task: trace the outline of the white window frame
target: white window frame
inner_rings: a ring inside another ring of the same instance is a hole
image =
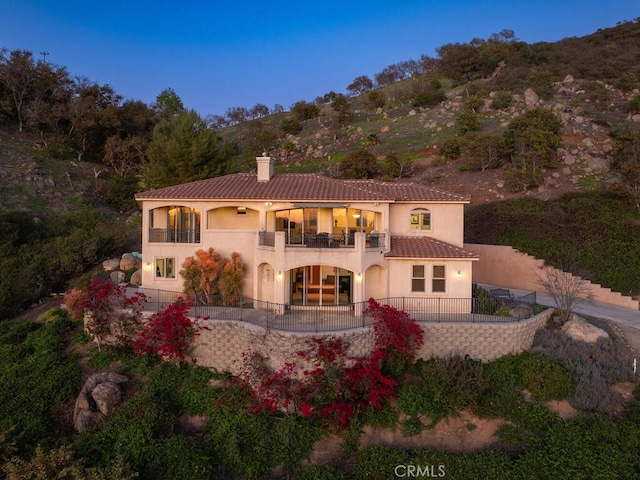
[[[176,271],[176,266],[175,257],[156,257],[154,262],[155,270],[155,279],[175,279]]]

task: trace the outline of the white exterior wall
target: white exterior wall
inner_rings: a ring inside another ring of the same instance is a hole
[[[428,236],[451,244],[462,248],[464,241],[464,204],[460,203],[452,204],[438,203],[424,204],[413,204],[399,203],[401,204],[390,204],[389,221],[389,229],[392,235],[403,236]],[[416,208],[425,208],[431,211],[431,230],[419,230],[411,229],[410,218],[411,211]]]
[[[354,273],[353,294],[352,301],[359,302],[371,297],[420,296],[411,292],[411,264],[424,264],[427,272],[427,291],[421,296],[439,296],[455,298],[471,298],[471,261],[458,259],[437,261],[394,259],[387,259],[383,256],[389,249],[390,235],[427,235],[457,246],[463,246],[464,204],[393,204],[366,202],[349,202],[349,208],[363,209],[376,212],[376,229],[386,235],[383,248],[365,248],[365,234],[356,233],[354,247],[330,248],[284,247],[284,232],[276,233],[276,247],[258,246],[258,232],[262,230],[273,231],[274,225],[267,225],[267,212],[292,208],[292,202],[248,201],[181,201],[169,200],[147,200],[143,203],[142,243],[143,265],[142,286],[149,289],[183,291],[183,283],[179,272],[185,259],[192,256],[199,249],[207,250],[210,246],[223,256],[228,257],[235,251],[248,266],[242,295],[277,303],[285,303],[288,280],[287,272],[294,268],[309,265],[319,265],[343,268]],[[201,214],[201,243],[175,243],[149,242],[149,210],[171,205],[178,205],[198,209]],[[432,231],[410,230],[410,213],[413,208],[427,208],[431,211]],[[431,264],[446,265],[446,293],[431,294],[430,289]],[[155,278],[155,259],[159,257],[175,257],[176,274],[174,279]],[[330,230],[332,220],[323,213],[318,216],[318,231]],[[246,207],[246,215],[237,215],[237,206]],[[457,278],[458,269],[462,277]]]
[[[389,297],[417,297],[472,298],[472,260],[456,259],[426,259],[422,258],[412,259],[395,259],[387,259],[388,269],[388,282],[387,289]],[[425,265],[425,292],[412,292],[412,265]],[[445,292],[432,292],[431,283],[434,265],[445,265]]]

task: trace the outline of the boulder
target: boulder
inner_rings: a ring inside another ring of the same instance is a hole
[[[86,431],[92,427],[113,411],[114,407],[121,401],[121,393],[119,384],[128,381],[128,377],[110,372],[92,374],[85,382],[75,402],[73,417],[74,427],[77,432],[81,433]]]
[[[133,254],[129,253],[124,253],[120,261],[120,270],[126,271],[127,270],[138,267],[140,262],[138,258],[136,258]]]
[[[96,386],[91,392],[91,396],[95,402],[97,409],[105,416],[109,415],[117,404],[121,401],[121,392],[120,388],[115,382],[107,381]]]
[[[109,278],[112,283],[118,285],[124,282],[126,276],[124,272],[120,271],[114,271],[110,273]]]
[[[509,316],[519,319],[526,319],[532,317],[534,313],[532,306],[523,304],[517,306],[510,310]]]
[[[534,107],[538,104],[539,100],[539,96],[537,95],[535,91],[530,88],[528,88],[524,93],[524,100],[527,107]]]
[[[562,329],[566,335],[575,340],[582,341],[588,343],[596,343],[601,339],[606,339],[610,337],[607,332],[587,322],[577,315],[572,315],[572,318],[563,325]]]
[[[106,271],[111,271],[119,269],[120,265],[120,259],[114,258],[116,259],[110,259],[103,261],[103,269]]]
[[[140,286],[142,282],[142,270],[138,268],[132,275],[130,279],[131,284],[136,286]]]

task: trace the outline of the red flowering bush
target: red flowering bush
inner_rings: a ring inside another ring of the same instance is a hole
[[[143,327],[139,335],[133,343],[136,352],[140,354],[154,354],[163,359],[176,359],[182,362],[185,358],[185,354],[190,346],[193,339],[205,327],[196,323],[201,318],[196,316],[196,321],[192,321],[187,315],[191,305],[190,301],[179,298],[177,302],[167,306],[164,310],[154,313]]]
[[[306,349],[297,352],[298,360],[285,363],[281,369],[274,371],[267,364],[267,359],[255,353],[249,357],[242,375],[250,386],[255,403],[254,409],[278,410],[296,413],[308,417],[314,417],[329,424],[346,428],[354,417],[370,408],[380,409],[389,398],[395,397],[396,380],[384,372],[383,365],[399,361],[408,362],[413,360],[423,338],[421,328],[407,314],[391,307],[379,305],[371,299],[367,312],[376,319],[374,349],[369,355],[362,357],[352,357],[347,354],[349,344],[335,337],[308,340]]]
[[[401,372],[414,360],[417,352],[423,342],[423,333],[421,327],[405,312],[389,305],[381,305],[371,297],[365,313],[375,320],[374,327],[375,337],[374,348],[383,352],[384,371],[393,372],[395,377],[399,377]]]
[[[117,286],[108,281],[102,281],[96,278],[85,288],[81,290],[74,289],[65,295],[65,301],[66,307],[72,317],[77,320],[84,318],[86,313],[85,328],[94,338],[100,351],[103,343],[110,336],[114,336],[118,345],[126,345],[135,337],[140,325],[141,313],[145,298],[143,294],[138,294],[128,297],[126,286]]]

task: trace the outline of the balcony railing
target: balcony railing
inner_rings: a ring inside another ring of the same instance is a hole
[[[190,307],[189,315],[220,321],[230,320],[246,322],[267,328],[286,331],[314,332],[348,330],[372,325],[375,320],[365,313],[369,302],[363,302],[337,306],[311,306],[297,307],[252,299],[240,296],[228,297],[215,296],[208,299],[210,304],[204,305],[195,303]],[[535,292],[521,298],[508,300],[493,298],[420,298],[398,297],[378,299],[378,303],[386,304],[407,312],[418,321],[441,323],[461,322],[478,323],[505,323],[522,321],[520,319],[508,316],[496,315],[503,307],[513,308],[517,306],[528,305],[532,315],[540,313],[541,308],[536,302]],[[183,293],[141,288],[132,290],[131,294],[144,293],[146,297],[145,311],[158,311],[173,303],[179,298],[189,296]]]
[[[178,243],[200,243],[200,229],[191,229],[179,230],[160,228],[149,228],[149,242]]]
[[[351,248],[355,247],[355,234],[331,234],[323,232],[319,233],[307,233],[303,234],[292,232],[283,232],[285,237],[285,246],[305,246],[308,248],[340,248],[344,247]],[[366,234],[365,244],[367,248],[380,248],[385,247],[386,233],[374,233]],[[264,246],[275,246],[275,236],[276,232],[269,232],[261,231],[259,234],[259,245]]]

